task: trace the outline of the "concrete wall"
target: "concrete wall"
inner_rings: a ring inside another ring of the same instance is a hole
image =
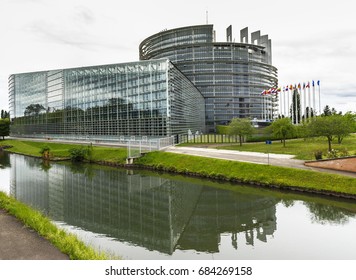
[[[356,156],[354,157],[341,158],[337,159],[323,160],[307,162],[304,164],[307,166],[323,168],[330,169],[339,170],[343,171],[356,172]]]

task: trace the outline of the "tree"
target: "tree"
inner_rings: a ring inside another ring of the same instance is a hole
[[[356,113],[353,113],[349,111],[350,112],[346,112],[344,116],[346,118],[350,125],[351,129],[351,133],[356,133]]]
[[[300,94],[299,94],[297,89],[296,88],[293,92],[292,99],[292,103],[290,108],[290,112],[292,117],[293,123],[296,124],[301,122],[301,116],[300,99]]]
[[[46,110],[44,106],[40,104],[31,104],[27,106],[24,112],[24,115],[27,116],[38,116],[41,112]]]
[[[282,118],[274,121],[273,122],[270,127],[271,130],[274,136],[279,137],[283,140],[283,147],[285,147],[285,141],[287,137],[292,136],[293,136],[295,132],[295,128],[290,119],[288,118]]]
[[[1,119],[11,118],[10,117],[9,112],[5,111],[6,110],[1,110]]]
[[[326,105],[323,110],[323,111],[322,115],[325,116],[331,116],[332,115],[330,107],[327,105]]]
[[[341,111],[337,112],[335,108],[334,108],[329,109],[331,108],[327,105],[326,105],[323,110],[323,113],[320,115],[325,116],[329,116],[338,114],[341,115],[342,113]]]
[[[350,122],[347,117],[341,115],[335,114],[336,115],[320,116],[315,118],[308,124],[309,132],[311,136],[323,136],[327,138],[328,142],[328,149],[331,153],[332,148],[331,147],[331,143],[334,138],[337,137],[340,144],[345,136],[349,135],[352,130],[352,126]]]
[[[308,106],[308,107],[305,108],[305,116],[304,114],[302,118],[305,120],[310,117],[314,117],[316,114],[314,109]]]
[[[0,119],[0,138],[2,135],[3,141],[5,136],[9,136],[10,130],[10,121],[7,117],[6,119]]]
[[[339,114],[331,116],[333,119],[333,123],[335,132],[335,136],[336,136],[338,140],[338,144],[341,144],[344,137],[348,136],[353,130],[354,122],[354,120],[345,115],[342,115]]]
[[[307,206],[309,210],[312,215],[311,218],[313,222],[317,222],[321,224],[327,224],[325,223],[336,224],[344,224],[348,222],[350,217],[352,217],[352,214],[344,209],[333,207],[329,205],[325,205],[317,203],[311,202],[304,202],[303,204]]]
[[[251,123],[251,120],[250,120],[246,118],[233,118],[230,123],[228,127],[228,134],[231,135],[237,135],[239,136],[240,146],[242,146],[242,144],[244,137],[251,135],[254,131],[254,129]]]

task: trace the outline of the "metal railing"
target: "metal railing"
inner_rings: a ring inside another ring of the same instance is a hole
[[[178,136],[178,143],[194,143],[198,144],[203,143],[239,143],[239,138],[236,136],[217,134],[182,134]]]
[[[148,152],[160,150],[167,147],[172,146],[175,144],[175,140],[174,142],[175,136],[170,136],[172,137],[158,138],[152,139],[144,138],[144,137],[140,140],[138,140],[132,139],[128,141],[127,151],[128,149],[128,158],[135,158],[139,157],[143,154]]]

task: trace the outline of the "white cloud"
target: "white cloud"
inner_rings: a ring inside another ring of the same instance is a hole
[[[1,0],[0,5],[0,34],[2,34],[2,43],[0,47],[0,108],[7,108],[7,79],[9,74],[13,73],[101,64],[125,62],[138,60],[138,45],[145,38],[164,29],[205,23],[207,9],[209,23],[214,24],[218,40],[225,40],[225,29],[228,25],[233,24],[233,37],[239,42],[239,30],[247,26],[250,32],[260,30],[272,39],[273,63],[278,69],[280,84],[283,85],[311,80],[321,80],[322,86],[323,105],[328,104],[338,110],[356,110],[355,104],[356,92],[356,71],[354,67],[356,60],[356,27],[352,8],[347,8],[349,3],[345,0],[333,1],[313,1],[301,0],[297,2],[277,0],[268,2],[257,0],[253,3],[230,0],[213,1],[209,0],[190,1],[186,0],[171,2],[161,0],[143,1],[133,0],[126,2],[111,0],[96,1],[92,0],[65,0],[59,1],[29,0]]]

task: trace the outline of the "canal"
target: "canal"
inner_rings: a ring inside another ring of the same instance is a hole
[[[20,155],[1,152],[0,157],[0,190],[41,211],[59,226],[67,231],[75,234],[86,243],[113,256],[120,256],[126,259],[255,259],[356,259],[356,254],[356,202],[351,200],[339,200],[322,197],[275,191],[253,187],[154,172],[121,169],[90,164],[73,164],[69,162],[54,163]]]

